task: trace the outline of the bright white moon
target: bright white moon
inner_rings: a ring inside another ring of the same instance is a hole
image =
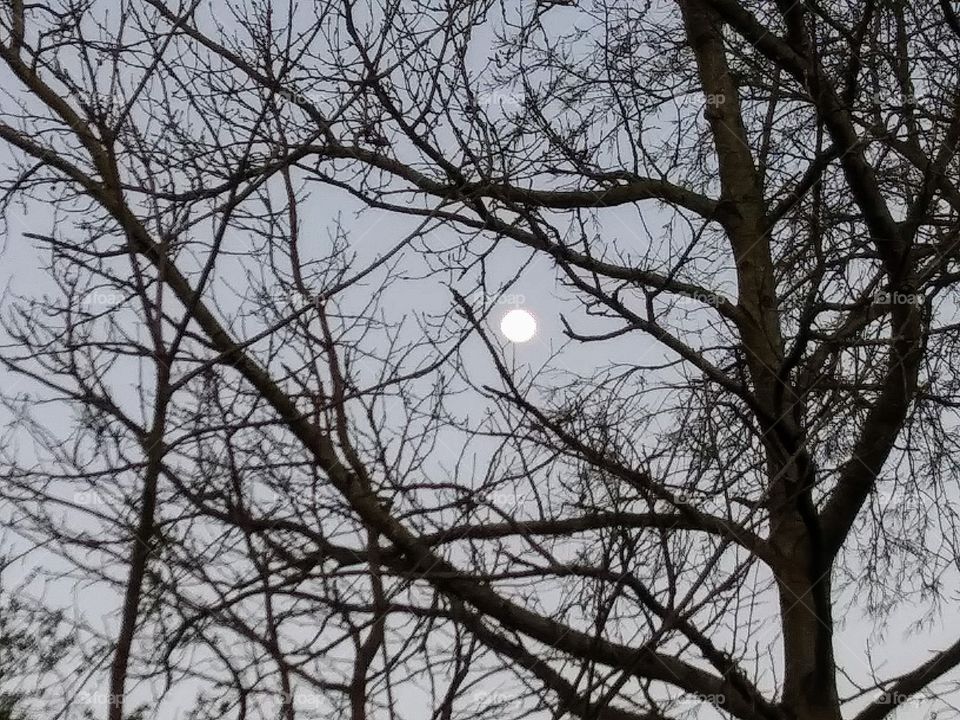
[[[514,343],[524,343],[532,339],[536,332],[537,326],[535,317],[528,311],[521,309],[513,309],[505,314],[501,321],[500,328],[502,333],[508,340]]]

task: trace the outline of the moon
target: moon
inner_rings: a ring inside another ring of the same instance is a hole
[[[537,329],[536,319],[531,312],[520,308],[511,310],[505,314],[501,320],[500,327],[502,333],[510,342],[517,343],[525,343],[533,338]]]

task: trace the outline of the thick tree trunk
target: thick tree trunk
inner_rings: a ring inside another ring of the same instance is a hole
[[[783,651],[784,673],[782,704],[787,716],[802,720],[841,720],[836,680],[836,667],[833,649],[833,622],[830,601],[830,571],[823,569],[825,563],[817,555],[820,551],[811,544],[809,530],[801,520],[796,519],[774,534],[778,560],[776,572],[779,590],[780,614],[783,631]]]

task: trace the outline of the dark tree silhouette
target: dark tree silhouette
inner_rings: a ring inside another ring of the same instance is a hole
[[[6,246],[35,243],[49,287],[6,292],[2,365],[18,381],[2,391],[10,422],[1,457],[3,522],[21,562],[113,612],[107,625],[73,618],[84,649],[61,686],[63,710],[122,720],[142,702],[174,702],[197,718],[560,718],[658,720],[696,714],[758,720],[881,720],[905,705],[914,718],[955,698],[960,638],[940,633],[940,618],[956,615],[960,326],[955,320],[960,279],[960,23],[953,3],[694,0],[539,2],[351,0],[315,2],[10,1],[0,14]],[[503,344],[494,330],[502,310],[536,291],[557,297],[539,316],[556,337],[523,349]],[[892,652],[911,630],[910,652]]]

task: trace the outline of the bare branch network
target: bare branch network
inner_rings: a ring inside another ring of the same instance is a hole
[[[958,598],[960,345],[960,22],[955,2],[768,0],[344,0],[295,3],[276,0],[8,0],[0,11],[0,180],[5,256],[0,355],[4,432],[0,446],[0,718],[458,719],[508,718],[817,720],[960,717]],[[508,310],[523,321],[524,344],[506,342],[498,330]]]

